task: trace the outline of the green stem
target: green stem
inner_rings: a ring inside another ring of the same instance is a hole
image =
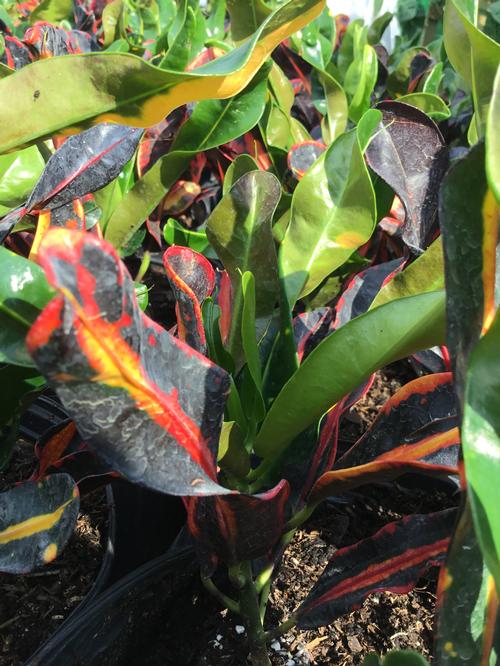
[[[201,580],[205,588],[215,597],[221,602],[223,606],[236,613],[241,614],[240,604],[220,591],[213,582],[211,578],[206,578],[202,576]]]
[[[281,636],[285,634],[293,628],[297,623],[297,619],[293,614],[289,619],[277,627],[267,632],[265,636],[267,642],[270,642]]]
[[[271,578],[264,584],[260,593],[260,601],[259,605],[261,622],[263,623],[265,618],[267,607],[268,600],[271,588]]]
[[[250,658],[253,666],[271,666],[268,654],[266,640],[266,635],[263,628],[259,603],[259,599],[253,578],[252,571],[251,562],[243,562],[241,570],[245,578],[245,584],[241,590],[240,601],[241,614],[245,617],[247,623],[250,647]]]

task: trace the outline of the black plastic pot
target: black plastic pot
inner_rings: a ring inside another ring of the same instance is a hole
[[[177,599],[188,587],[196,570],[195,559],[192,549],[184,547],[173,547],[168,553],[145,564],[113,585],[76,616],[69,618],[55,635],[26,662],[25,666],[118,666],[141,663],[144,646],[153,641],[157,634],[158,629],[175,609]]]

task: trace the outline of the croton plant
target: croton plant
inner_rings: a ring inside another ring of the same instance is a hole
[[[71,421],[35,446],[37,464],[31,478],[0,494],[0,570],[23,574],[58,557],[75,527],[81,492],[119,476],[157,491],[183,497],[204,586],[247,627],[251,664],[270,664],[266,644],[293,627],[312,628],[331,623],[377,591],[407,592],[429,568],[441,564],[434,663],[491,666],[500,662],[500,621],[497,614],[500,582],[500,330],[496,263],[500,193],[500,59],[498,2],[479,6],[472,0],[399,2],[400,33],[392,54],[379,42],[393,17],[377,3],[372,25],[338,14],[322,0],[111,0],[32,0],[0,3],[0,260],[1,466],[8,466],[23,411],[46,386],[56,393]],[[302,604],[279,626],[267,626],[265,615],[269,593],[287,543],[322,501],[374,483],[394,483],[406,474],[447,478],[461,495],[461,508],[406,516],[351,546],[337,550]],[[364,435],[348,449],[338,440],[343,416],[367,393],[378,368],[408,357],[418,373],[388,400]],[[387,656],[383,664],[421,664],[420,656],[400,653]],[[155,305],[161,293],[175,301],[175,320]]]

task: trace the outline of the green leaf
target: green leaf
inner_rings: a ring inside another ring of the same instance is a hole
[[[271,219],[281,195],[281,186],[275,176],[266,171],[254,171],[244,174],[223,198],[211,214],[207,221],[207,237],[229,274],[232,286],[232,319],[228,342],[228,349],[235,359],[241,355],[241,322],[243,307],[243,296],[241,280],[241,273],[251,271],[255,278],[256,290],[256,321],[257,335],[260,339],[274,310],[279,291],[277,260],[272,236]]]
[[[223,195],[225,195],[237,181],[245,174],[251,171],[254,171],[259,169],[257,162],[249,155],[245,154],[242,154],[237,156],[228,168],[224,176],[223,187]]]
[[[238,42],[244,39],[257,30],[271,13],[271,9],[267,6],[263,0],[226,0],[227,9],[230,15],[230,23],[231,35],[234,41]]]
[[[427,76],[424,82],[422,89],[423,92],[431,94],[438,95],[441,82],[443,75],[443,64],[444,63],[440,62],[435,65]]]
[[[500,204],[500,64],[496,76],[488,116],[486,134],[486,168],[489,185],[494,194],[498,204]]]
[[[246,271],[241,277],[243,298],[242,325],[242,343],[246,361],[251,375],[256,387],[260,391],[262,387],[262,376],[259,353],[255,332],[255,316],[256,310],[255,287],[255,280],[253,275],[250,271]]]
[[[234,139],[252,128],[258,121],[263,112],[267,90],[266,83],[267,69],[259,73],[246,89],[236,96],[228,100],[207,100],[199,103],[186,123],[182,126],[169,153],[156,162],[153,166],[134,186],[120,202],[114,211],[104,231],[106,239],[118,247],[126,243],[147,218],[187,167],[193,156],[199,152],[210,149]]]
[[[444,32],[444,45],[449,59],[453,66],[468,84],[472,90],[477,123],[478,136],[482,135],[493,88],[496,73],[500,59],[500,45],[483,33],[474,24],[474,19],[467,7],[465,0],[447,0],[445,7],[443,28]]]
[[[385,12],[384,14],[376,18],[369,28],[368,33],[368,43],[371,45],[375,45],[379,43],[386,29],[389,25],[394,15],[390,12]]]
[[[198,252],[203,253],[208,247],[208,240],[205,231],[194,231],[184,228],[175,218],[168,218],[163,230],[163,234],[166,242],[170,245],[179,245],[190,248]]]
[[[466,501],[450,545],[446,562],[441,570],[438,588],[438,614],[434,650],[435,666],[451,666],[484,664],[490,666],[498,666],[498,658],[500,654],[500,622],[495,608],[496,597],[489,588],[491,576],[484,562],[474,529],[469,501]]]
[[[0,153],[70,127],[72,131],[101,121],[112,121],[139,127],[148,127],[160,121],[172,110],[185,103],[203,99],[228,98],[242,91],[265,62],[272,51],[282,40],[308,23],[323,9],[324,0],[293,0],[276,9],[251,37],[237,49],[191,72],[173,72],[156,67],[133,55],[112,53],[94,53],[43,59],[18,70],[12,75],[0,80],[0,115],[2,119],[0,130]]]
[[[250,469],[250,459],[244,445],[244,438],[241,430],[235,421],[230,421],[222,424],[218,453],[218,461],[221,467],[238,478],[244,477]]]
[[[344,34],[339,49],[337,59],[337,66],[342,82],[348,69],[358,54],[363,50],[364,46],[367,42],[367,33],[368,29],[364,27],[363,19],[354,19],[356,20],[350,21]]]
[[[483,246],[492,239],[486,241],[482,211],[487,190],[486,178],[484,168],[485,157],[484,144],[480,143],[475,146],[461,159],[452,164],[442,182],[440,191],[439,212],[445,263],[445,276],[447,299],[447,344],[452,360],[456,391],[460,402],[462,402],[469,354],[479,339],[482,329],[485,306],[483,276],[484,270]]]
[[[444,269],[443,252],[441,238],[437,238],[428,249],[403,271],[395,275],[379,292],[370,307],[372,309],[396,299],[444,289]]]
[[[103,11],[102,16],[103,43],[104,47],[109,47],[119,36],[119,24],[123,11],[123,0],[111,0],[113,1],[106,5]]]
[[[201,24],[192,8],[187,6],[186,17],[184,22],[174,41],[161,61],[159,65],[162,69],[183,72],[189,63],[200,50],[200,40],[203,47],[205,33],[199,34]]]
[[[362,53],[352,62],[346,73],[344,81],[344,90],[350,99],[349,108],[349,118],[354,122],[358,122],[362,116],[371,107],[371,96],[377,80],[378,64],[376,52],[372,46],[366,44],[363,49]]]
[[[464,411],[462,427],[462,442],[468,488],[476,532],[487,565],[495,579],[497,588],[500,593],[500,513],[498,509],[498,481],[500,477],[500,314],[498,313],[489,331],[481,339],[471,353],[467,375]]]
[[[43,270],[36,264],[0,246],[0,263],[2,267],[0,274],[0,363],[5,362],[22,366],[35,366],[25,347],[25,337],[32,324],[40,312],[53,296],[54,292],[48,285]]]
[[[411,105],[423,111],[431,118],[438,122],[445,120],[450,117],[451,111],[445,102],[439,96],[426,92],[418,92],[398,97],[397,101]]]
[[[342,265],[354,251],[369,239],[373,231],[376,219],[375,197],[370,177],[362,155],[370,136],[380,119],[380,112],[370,110],[361,121],[356,130],[340,135],[330,147],[307,172],[295,189],[292,201],[291,220],[281,246],[279,255],[281,271],[288,300],[292,307],[298,298],[311,292],[331,273]]]
[[[213,0],[210,14],[206,20],[207,33],[210,38],[215,39],[223,39],[225,32],[224,28],[226,8],[226,0]]]
[[[6,211],[21,205],[27,200],[45,166],[45,163],[38,149],[34,146],[23,150],[5,155],[0,156],[0,206],[5,207]]]
[[[320,72],[318,76],[324,90],[327,108],[327,114],[322,124],[322,134],[326,144],[328,145],[334,141],[337,137],[345,131],[348,118],[348,102],[344,91],[340,84],[328,72]]]
[[[254,447],[257,454],[263,457],[274,457],[279,455],[295,437],[309,425],[315,422],[339,400],[362,383],[372,373],[389,363],[418,351],[443,343],[445,323],[444,292],[440,291],[395,300],[352,320],[324,339],[308,357],[285,385],[273,403],[259,432]]]
[[[29,20],[32,25],[39,21],[45,21],[51,23],[57,23],[69,17],[73,8],[73,4],[71,0],[42,0],[29,15]]]
[[[147,285],[140,283],[134,282],[135,292],[138,304],[142,311],[145,311],[148,305],[149,299],[149,293]]]
[[[259,352],[256,336],[256,323],[255,280],[251,272],[247,271],[241,277],[241,286],[243,297],[243,306],[241,324],[241,337],[244,356],[247,363],[243,380],[241,393],[245,412],[249,417],[249,422],[253,424],[261,422],[266,414],[265,406],[262,394],[262,375]]]

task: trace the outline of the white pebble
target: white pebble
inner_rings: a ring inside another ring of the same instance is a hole
[[[224,637],[220,634],[219,633],[216,637],[217,642],[218,641],[222,641],[220,640]]]
[[[270,647],[275,651],[280,651],[281,649],[281,645],[279,641],[274,641],[271,645]]]
[[[241,625],[236,625],[235,628],[236,633],[240,635],[244,633],[245,631],[245,627]]]
[[[286,662],[286,666],[296,666],[296,662],[292,659],[290,659]]]

